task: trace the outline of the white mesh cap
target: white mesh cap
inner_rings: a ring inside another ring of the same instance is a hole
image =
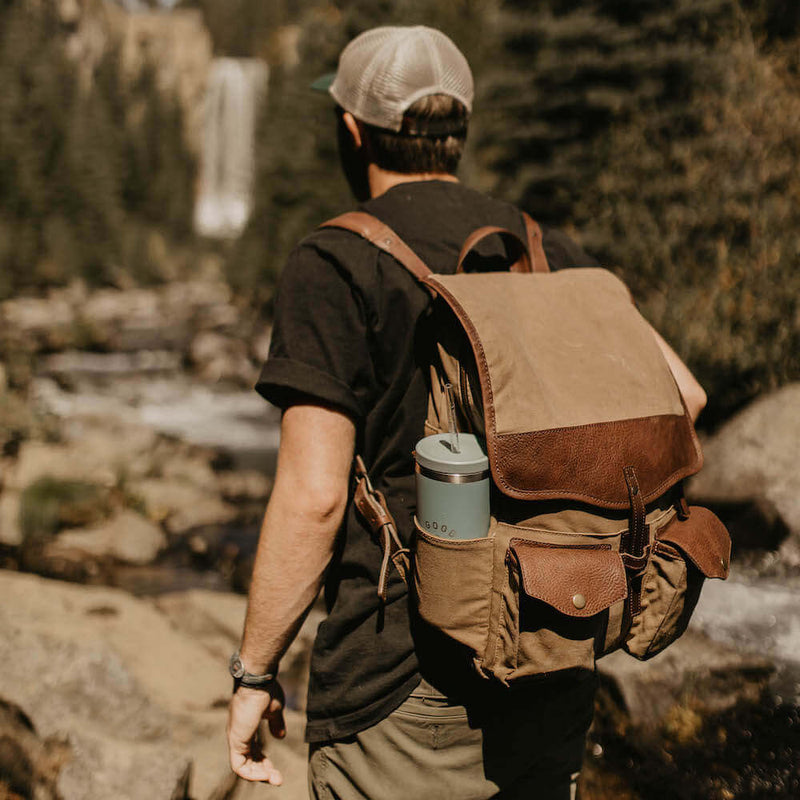
[[[329,89],[331,95],[341,107],[363,122],[385,129],[400,131],[404,112],[417,100],[428,95],[443,94],[458,99],[471,113],[474,90],[472,74],[466,59],[451,40],[440,31],[423,26],[408,27],[380,27],[369,30],[352,40],[341,53],[335,78]]]

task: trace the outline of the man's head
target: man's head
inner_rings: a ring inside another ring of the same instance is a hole
[[[391,172],[410,174],[454,173],[462,154],[473,100],[473,79],[467,60],[449,38],[439,31],[421,26],[409,27],[383,27],[370,30],[355,38],[342,52],[336,74],[328,90],[339,106],[339,135],[345,169],[357,196],[364,194],[358,190],[359,176],[353,176],[357,161],[371,163]]]

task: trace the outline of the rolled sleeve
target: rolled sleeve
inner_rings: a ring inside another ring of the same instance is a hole
[[[356,419],[364,417],[374,399],[376,389],[363,292],[346,269],[329,255],[312,246],[302,245],[293,251],[281,276],[275,298],[274,321],[269,356],[263,367],[255,388],[262,397],[282,408],[301,402],[317,401],[337,407]]]
[[[349,386],[328,373],[306,363],[285,358],[270,358],[263,366],[255,388],[258,393],[273,405],[283,408],[311,398],[340,408],[357,419],[365,414],[365,410]]]

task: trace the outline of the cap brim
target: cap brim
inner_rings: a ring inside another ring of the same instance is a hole
[[[334,81],[336,76],[335,71],[321,76],[311,83],[310,88],[313,90],[323,92],[327,92]]]

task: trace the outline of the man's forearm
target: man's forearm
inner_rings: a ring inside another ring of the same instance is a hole
[[[273,499],[265,515],[253,572],[241,655],[248,671],[259,673],[275,670],[280,659],[298,631],[309,609],[320,591],[339,525],[339,520],[323,519],[296,508],[291,509]]]
[[[352,458],[354,431],[350,421],[334,412],[318,409],[299,407],[286,412],[282,426],[282,438],[275,484],[264,519],[253,571],[241,656],[246,670],[257,673],[273,671],[294,637],[320,590],[346,506],[349,470]],[[314,442],[312,453],[306,436],[308,429],[320,430],[320,414],[328,435]]]

